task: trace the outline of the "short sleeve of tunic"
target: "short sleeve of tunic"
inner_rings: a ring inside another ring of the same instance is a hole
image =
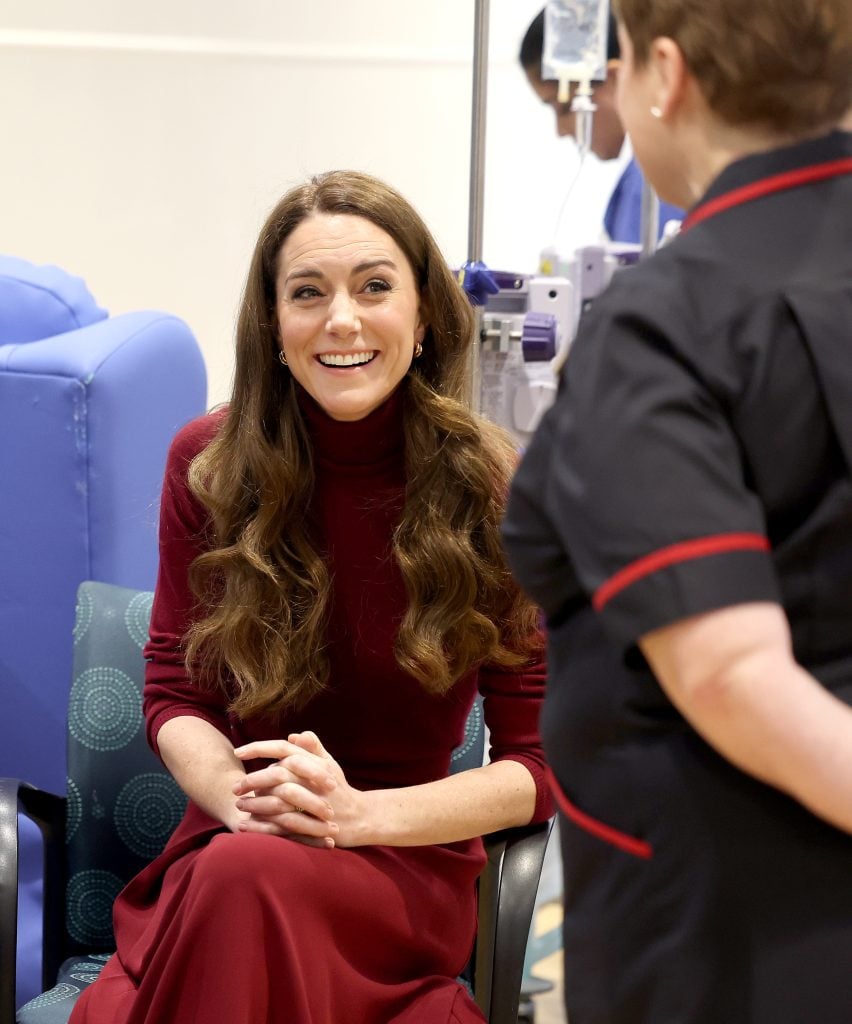
[[[605,626],[621,647],[630,647],[642,634],[691,615],[735,603],[779,599],[762,504],[749,486],[748,472],[730,414],[747,373],[726,338],[706,331],[698,339],[687,292],[663,277],[666,260],[653,260],[661,265],[623,275],[588,313],[564,371],[557,401],[545,418],[516,477],[509,509],[507,537],[528,535],[529,516],[546,517],[553,551],[567,551],[571,561],[559,574],[560,604],[571,600],[569,577],[600,613]],[[538,584],[547,591],[547,565]],[[544,604],[550,617],[560,611]]]

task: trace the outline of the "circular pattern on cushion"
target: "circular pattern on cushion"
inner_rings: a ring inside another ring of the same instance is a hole
[[[69,842],[79,827],[82,817],[82,798],[79,788],[72,778],[68,777],[67,782],[66,827],[66,842]]]
[[[75,645],[84,637],[90,626],[93,618],[94,606],[94,601],[91,593],[82,588],[78,593],[76,605],[75,619],[75,623],[73,631],[73,641]]]
[[[127,847],[134,853],[146,859],[151,859],[160,853],[169,837],[181,820],[186,804],[186,797],[171,777],[160,773],[151,772],[139,775],[129,781],[122,789],[116,801],[114,817],[117,832]]]
[[[26,1010],[32,1010],[53,1005],[74,997],[80,992],[80,987],[66,983],[59,983],[51,989],[37,996],[25,1004],[18,1013],[22,1013]]]
[[[112,908],[115,899],[125,884],[119,877],[111,872],[95,869],[78,872],[69,879],[66,894],[66,918],[67,930],[74,940],[83,944],[105,946],[113,943],[112,920]]]
[[[69,703],[69,729],[73,737],[86,748],[99,751],[117,750],[127,745],[142,724],[141,694],[137,685],[127,674],[113,667],[103,666],[89,669],[80,674],[73,683]]]
[[[92,970],[88,972],[83,971],[70,973],[68,977],[85,985],[89,985],[97,980],[104,966],[92,965]]]
[[[125,615],[125,623],[130,637],[137,645],[141,649],[148,640],[148,630],[153,600],[153,592],[143,592],[134,596],[129,603]]]
[[[480,734],[482,730],[482,709],[480,703],[474,703],[465,723],[465,732],[462,741],[454,751],[451,759],[454,763],[462,758],[478,743]]]

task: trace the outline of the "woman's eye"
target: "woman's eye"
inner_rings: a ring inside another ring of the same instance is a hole
[[[367,282],[364,290],[370,293],[374,294],[391,290],[391,285],[386,281],[382,279],[372,279]]]
[[[294,300],[303,299],[310,299],[318,297],[321,293],[313,286],[302,286],[294,291],[292,297]]]

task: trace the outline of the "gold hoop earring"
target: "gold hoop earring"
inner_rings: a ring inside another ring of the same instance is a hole
[[[286,367],[289,365],[285,356],[283,350],[279,350],[278,354],[278,358],[282,365]]]
[[[417,359],[421,357],[423,352],[423,348],[422,341],[417,341],[414,351],[413,359]]]

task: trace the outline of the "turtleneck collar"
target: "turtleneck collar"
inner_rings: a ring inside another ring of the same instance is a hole
[[[329,416],[321,407],[300,385],[296,385],[297,400],[314,447],[314,452],[318,461],[339,469],[374,466],[389,461],[401,460],[404,449],[403,413],[406,387],[404,381],[383,404],[361,420],[353,421],[338,421]]]

